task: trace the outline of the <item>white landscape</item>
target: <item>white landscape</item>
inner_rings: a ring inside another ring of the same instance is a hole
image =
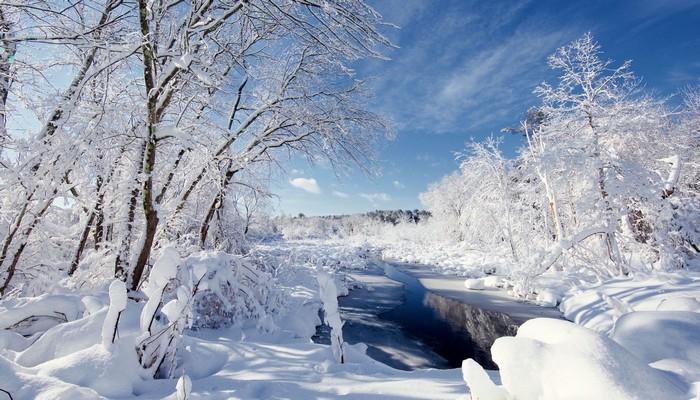
[[[316,278],[318,267],[335,274],[340,291],[347,290],[340,267],[357,269],[374,260],[363,257],[367,247],[356,247],[333,240],[264,245],[267,256],[276,259],[276,309],[261,317],[240,320],[232,326],[215,329],[184,330],[177,347],[177,363],[171,379],[151,379],[151,371],[140,366],[135,349],[141,334],[139,318],[148,306],[130,301],[116,324],[110,316],[113,305],[123,300],[118,293],[109,296],[106,288],[91,297],[70,292],[4,301],[0,322],[3,327],[0,387],[19,399],[85,398],[196,399],[334,398],[381,399],[469,399],[510,399],[566,398],[681,399],[694,398],[700,378],[699,351],[700,274],[657,273],[612,281],[603,285],[583,285],[562,294],[564,315],[577,324],[558,319],[536,318],[521,326],[517,336],[497,340],[493,353],[501,371],[483,371],[475,362],[466,362],[464,369],[399,371],[365,356],[363,345],[343,345],[344,363],[340,363],[330,346],[311,343],[323,303]],[[507,299],[507,281],[500,281],[501,289],[487,286],[485,290]],[[440,252],[424,247],[422,255],[438,264]],[[176,260],[166,254],[158,265],[176,267]],[[198,259],[209,263],[209,275],[217,257],[210,255]],[[115,326],[117,330],[114,343],[109,329]],[[187,322],[198,316],[188,310]],[[56,323],[63,314],[69,322]],[[440,290],[440,283],[433,282],[434,290]]]
[[[448,15],[452,24],[425,23],[436,36],[396,35],[400,28],[375,10],[390,3],[356,0],[144,0],[0,1],[0,399],[467,399],[478,400],[637,399],[700,399],[700,86],[679,68],[669,72],[680,85],[670,97],[658,94],[632,72],[633,63],[610,61],[590,31],[549,33],[515,28],[514,40],[441,76],[415,78],[416,72],[384,74],[383,65],[419,64],[403,48],[438,46],[456,25],[480,24],[478,15]],[[383,165],[380,148],[418,129],[441,131],[463,107],[474,121],[518,115],[521,122],[497,135],[473,139],[440,160],[425,152],[435,137]],[[430,322],[425,330],[440,342],[446,330],[468,332],[475,348],[441,348],[388,315],[413,301],[416,289],[427,294],[416,303],[447,323]],[[448,159],[456,166],[412,196],[425,210],[374,211],[403,193]],[[356,168],[384,185],[337,187],[296,168],[299,161],[341,179]],[[419,16],[465,6],[463,1],[447,1],[434,8],[409,0],[389,14],[406,23]],[[637,11],[655,23],[699,11],[697,6],[656,4]],[[510,64],[533,68],[538,59],[547,79],[529,87],[534,99],[519,99],[520,75]],[[503,27],[536,2],[521,2],[511,8],[485,3],[482,11]],[[296,217],[274,209],[284,195],[279,183],[306,196]],[[423,87],[425,80],[442,89],[416,102],[383,82]],[[373,206],[364,212],[317,213],[313,206],[319,198],[339,207],[354,201]],[[495,96],[475,89],[490,81],[514,81]],[[496,109],[484,118],[471,108],[478,97]],[[421,64],[458,63],[458,50]],[[427,166],[398,180],[397,175],[413,163]],[[375,329],[360,337],[352,325]]]

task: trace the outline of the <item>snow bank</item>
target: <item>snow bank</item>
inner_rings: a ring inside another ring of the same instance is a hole
[[[610,333],[617,318],[632,310],[637,311],[687,311],[700,312],[700,274],[686,271],[681,273],[658,273],[651,275],[639,274],[630,278],[623,278],[611,280],[602,285],[580,287],[575,289],[561,302],[560,309],[564,314],[565,318],[578,324],[603,333]]]
[[[517,398],[518,400],[543,399],[687,399],[689,387],[686,383],[668,373],[651,367],[616,342],[603,335],[567,321],[552,319],[533,319],[522,325],[515,337],[504,337],[497,339],[491,350],[493,359],[499,366],[503,387],[509,396],[497,397],[498,392],[475,371],[476,367],[468,365],[464,373],[474,393],[486,393],[493,399]]]
[[[133,342],[129,343],[125,341],[111,351],[104,348],[101,343],[59,358],[54,359],[37,366],[37,375],[57,378],[64,382],[83,387],[88,387],[103,396],[111,398],[131,396],[134,390],[134,383],[143,379],[146,375],[142,375],[143,370],[139,364],[133,346]]]
[[[34,371],[23,368],[0,356],[0,388],[12,393],[13,399],[55,400],[56,399],[78,399],[82,400],[105,399],[92,389],[77,386],[67,383],[55,378],[44,376],[37,376]],[[3,393],[0,393],[0,399],[10,398]]]
[[[107,310],[103,310],[91,316],[59,325],[49,330],[40,337],[36,342],[24,351],[19,353],[15,361],[19,364],[25,367],[32,367],[56,358],[64,357],[75,352],[83,350],[91,346],[96,343],[101,343],[102,329]]]
[[[28,336],[37,333],[42,332],[58,324],[74,320],[82,315],[82,306],[79,298],[74,296],[62,295],[42,295],[37,297],[12,299],[3,302],[0,306],[0,329],[10,329],[24,336]]]
[[[636,312],[625,314],[616,321],[611,337],[645,363],[652,364],[658,368],[672,371],[681,375],[688,381],[700,381],[700,314],[694,312],[682,311],[665,312],[659,311],[650,311],[648,312]]]

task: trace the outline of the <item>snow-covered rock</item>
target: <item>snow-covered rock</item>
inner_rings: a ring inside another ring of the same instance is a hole
[[[473,290],[484,290],[485,288],[485,283],[483,279],[480,279],[470,278],[465,280],[464,285],[466,289]]]
[[[561,295],[555,290],[546,289],[541,291],[537,294],[536,300],[538,304],[544,307],[556,307],[560,303],[561,299]]]
[[[685,383],[665,372],[652,368],[616,342],[601,334],[567,321],[541,318],[528,321],[522,325],[515,337],[504,337],[497,339],[492,348],[492,357],[499,367],[503,386],[510,395],[518,400],[543,399],[687,399],[689,389]]]

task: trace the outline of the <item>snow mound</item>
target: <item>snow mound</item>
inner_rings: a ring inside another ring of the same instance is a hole
[[[667,273],[645,274],[637,273],[634,277],[613,279],[602,284],[589,287],[580,287],[568,295],[560,304],[560,309],[564,314],[565,318],[585,327],[609,334],[612,330],[614,321],[622,315],[632,311],[689,311],[700,312],[700,275],[693,273],[686,274],[674,273]]]
[[[466,377],[472,380],[468,383],[475,393],[489,393],[490,398],[502,400],[513,398],[520,400],[555,399],[688,399],[688,388],[685,383],[668,373],[652,368],[616,342],[601,334],[567,321],[552,319],[539,318],[528,321],[522,325],[515,337],[504,337],[497,339],[491,350],[493,359],[499,366],[502,382],[507,394],[501,397],[494,397],[497,392],[471,371]]]
[[[485,286],[487,287],[494,288],[501,288],[505,286],[505,280],[503,277],[495,275],[491,275],[484,278],[483,278]]]
[[[184,351],[180,353],[183,375],[186,373],[191,379],[201,379],[213,375],[222,369],[228,360],[228,347],[218,344],[204,341],[193,337],[186,336],[183,338],[184,344]]]
[[[63,399],[98,400],[105,399],[89,388],[78,387],[72,384],[66,383],[52,377],[40,376],[36,376],[34,371],[23,368],[0,356],[0,388],[12,394],[12,399],[23,399],[46,400]],[[0,393],[0,399],[6,399],[10,397],[4,393]]]
[[[648,364],[667,359],[677,359],[695,362],[700,362],[700,314],[694,312],[680,311],[649,311],[628,313],[622,316],[615,322],[611,338],[631,352],[641,360]]]
[[[685,296],[681,296],[677,297],[674,297],[663,299],[658,305],[656,309],[658,311],[689,311],[697,313],[700,313],[700,301],[696,298]]]
[[[492,382],[490,378],[486,372],[477,362],[472,359],[468,359],[463,361],[462,367],[463,377],[469,387],[472,398],[483,400],[505,400],[507,394],[503,387],[498,386]]]
[[[66,356],[77,351],[83,350],[101,341],[102,327],[108,310],[103,310],[88,317],[66,323],[56,326],[45,333],[33,344],[17,356],[16,362],[25,367],[32,367],[50,360]]]
[[[78,318],[82,315],[82,306],[78,298],[74,296],[62,295],[41,295],[41,296],[30,298],[21,298],[4,301],[0,304],[0,329],[7,329],[12,330],[24,336],[29,336],[36,333],[42,332],[61,323],[72,321]]]
[[[483,279],[466,279],[464,283],[465,288],[471,290],[484,290],[485,288],[485,283]]]
[[[105,349],[101,344],[97,344],[83,350],[78,351],[63,357],[54,359],[37,366],[37,375],[53,377],[81,387],[87,387],[108,398],[124,397],[131,396],[134,390],[133,384],[146,377],[139,374],[143,371],[140,366],[133,350],[133,342],[123,341],[121,348],[117,347],[112,351]]]
[[[556,307],[561,301],[561,295],[558,291],[550,289],[546,289],[541,291],[537,294],[536,300],[540,306],[547,307]]]

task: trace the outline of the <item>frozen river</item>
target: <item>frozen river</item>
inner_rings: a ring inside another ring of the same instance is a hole
[[[362,342],[368,346],[367,354],[379,361],[398,369],[409,370],[421,368],[457,368],[465,358],[473,358],[486,368],[495,369],[496,365],[491,361],[489,349],[496,337],[514,334],[518,325],[528,319],[536,317],[561,317],[558,311],[518,301],[497,290],[475,292],[464,289],[462,278],[438,275],[426,266],[381,263],[362,270],[350,270],[344,271],[354,280],[360,283],[361,288],[352,290],[348,296],[339,299],[342,318],[345,322],[343,333],[345,341],[351,344]]]

